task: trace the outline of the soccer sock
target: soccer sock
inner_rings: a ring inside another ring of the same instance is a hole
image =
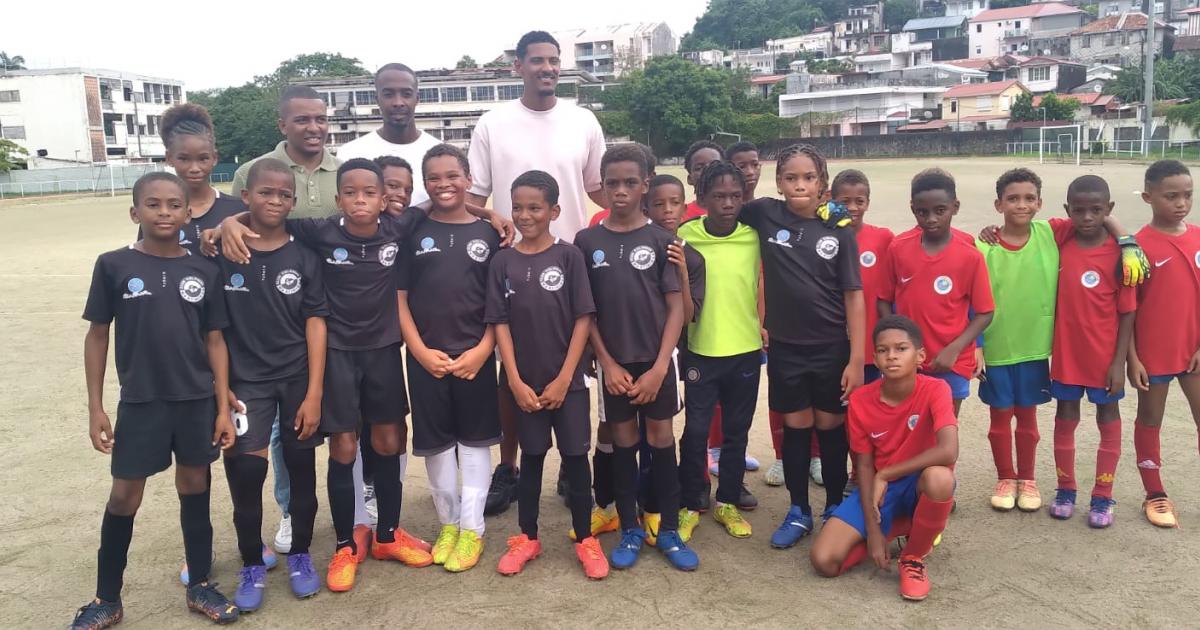
[[[441,525],[459,525],[461,500],[459,492],[458,477],[459,470],[456,449],[453,446],[439,453],[424,457],[433,501]]]
[[[954,500],[936,501],[920,493],[912,519],[912,524],[907,543],[901,552],[901,556],[911,556],[923,558],[932,550],[934,539],[944,530],[953,506]]]
[[[378,508],[378,522],[376,530],[376,540],[381,543],[390,543],[395,541],[395,531],[398,527],[401,506],[402,484],[399,480],[399,457],[378,455],[375,462],[375,486]]]
[[[1075,435],[1079,420],[1073,419],[1056,418],[1054,427],[1053,444],[1058,489],[1071,490],[1076,490],[1077,486],[1075,474]]]
[[[811,507],[809,503],[808,489],[809,467],[811,460],[811,447],[813,428],[794,428],[785,426],[782,448],[785,482],[790,494],[791,505],[800,506],[805,514],[811,514]]]
[[[842,563],[838,574],[839,576],[844,574],[863,561],[867,555],[868,550],[866,542],[864,541],[853,546],[847,554]]]
[[[327,482],[327,489],[331,514],[336,538],[336,550],[348,546],[353,552],[358,553],[353,537],[353,532],[355,524],[355,504],[354,463],[342,464],[331,457],[328,461]]]
[[[492,473],[490,447],[467,446],[459,443],[458,447],[459,466],[462,476],[461,502],[459,512],[459,521],[461,529],[473,531],[481,537],[485,531],[484,509]]]
[[[612,461],[613,488],[621,527],[626,528],[637,527],[637,475],[636,446],[628,447],[615,446]]]
[[[1021,480],[1034,480],[1036,476],[1035,466],[1037,447],[1040,437],[1037,422],[1037,406],[1025,407],[1015,407],[1016,425],[1015,440],[1016,444],[1017,478]]]
[[[1160,427],[1151,427],[1144,424],[1139,420],[1135,420],[1134,433],[1134,445],[1137,465],[1147,497],[1156,495],[1165,496],[1165,491],[1161,478]]]
[[[360,448],[352,465],[352,487],[353,491],[352,502],[353,524],[371,525],[371,519],[366,510],[366,503],[364,493],[364,482],[365,461],[368,456],[373,457],[373,451],[362,450],[360,440]],[[374,482],[372,477],[372,486]]]
[[[810,457],[814,459],[819,459],[821,452],[819,440],[812,440],[810,448]]]
[[[132,539],[134,515],[122,516],[114,514],[106,509],[103,517],[100,535],[100,545],[97,555],[97,575],[96,598],[108,602],[119,602],[123,583],[123,574],[127,564],[128,550]]]
[[[710,422],[708,442],[709,449],[720,449],[723,443],[723,428],[721,408],[719,404],[714,407],[713,416]]]
[[[397,456],[398,474],[398,479],[401,484],[405,483],[407,467],[409,456],[407,452],[401,453]]]
[[[784,425],[783,414],[772,411],[769,411],[769,423],[773,448],[776,460],[782,460],[783,427]]]
[[[224,465],[233,505],[233,520],[237,537],[238,548],[242,559],[243,566],[259,566],[263,565],[261,533],[263,509],[262,504],[262,492],[267,473],[268,463],[266,459],[255,455],[244,454],[231,457],[224,457]]]
[[[988,436],[997,472],[998,479],[1016,479],[1016,472],[1013,467],[1013,441],[1012,422],[1013,412],[1012,408],[990,408],[990,424]]]
[[[607,509],[614,501],[613,470],[614,448],[612,444],[601,444],[597,443],[592,459],[593,473],[592,482],[596,505]]]
[[[531,539],[538,539],[538,527],[539,505],[545,454],[532,455],[522,451],[520,455],[520,462],[521,472],[518,483],[518,519],[521,532]],[[590,525],[585,525],[585,531],[589,529]],[[587,483],[584,486],[586,492]]]
[[[653,449],[651,465],[651,474],[655,497],[661,510],[661,519],[660,530],[678,530],[678,512],[680,505],[680,487],[675,445]]]
[[[847,461],[849,450],[848,438],[844,424],[831,429],[816,430],[817,439],[820,449],[820,454],[826,499],[825,510],[841,503],[843,499],[843,494],[848,480]]]
[[[188,565],[190,578],[188,586],[193,586],[207,581],[211,570],[212,556],[212,540],[213,532],[210,519],[210,492],[206,490],[200,494],[180,495],[180,520],[184,543],[185,559]],[[257,551],[261,554],[261,548]]]
[[[1095,483],[1092,493],[1093,496],[1112,498],[1113,486],[1121,449],[1121,420],[1118,418],[1111,421],[1097,424],[1100,436],[1096,462]]]
[[[292,448],[285,444],[283,451],[284,463],[287,469],[291,486],[291,497],[289,503],[289,510],[292,526],[292,543],[289,553],[292,555],[309,553],[318,505],[316,490],[315,448]]]
[[[591,536],[590,527],[591,495],[588,491],[591,482],[589,478],[589,469],[586,455],[562,456],[562,465],[567,477],[569,489],[569,497],[572,525],[576,533],[577,541],[581,542]]]

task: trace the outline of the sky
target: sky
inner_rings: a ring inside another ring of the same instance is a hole
[[[108,3],[51,0],[47,2],[4,2],[0,24],[0,51],[24,57],[28,68],[84,66],[184,80],[186,90],[240,85],[258,75],[269,74],[284,60],[306,52],[335,52],[358,58],[369,71],[389,62],[402,62],[416,69],[451,67],[465,53],[481,63],[494,59],[528,30],[555,30],[635,22],[666,21],[678,38],[690,30],[708,0],[614,0],[517,3],[500,0],[395,0],[376,2],[218,0],[195,3],[131,0]]]

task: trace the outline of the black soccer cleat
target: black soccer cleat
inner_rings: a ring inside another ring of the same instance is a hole
[[[98,598],[79,608],[70,627],[73,630],[98,630],[111,627],[121,622],[123,618],[123,607],[120,601],[114,602],[103,601]]]
[[[512,466],[502,463],[497,466],[493,474],[485,505],[484,514],[490,516],[503,513],[517,497],[517,490],[519,479],[519,474]]]
[[[186,600],[189,609],[205,616],[217,624],[222,625],[235,622],[239,617],[240,612],[239,608],[227,599],[216,587],[216,583],[205,582],[187,587]]]

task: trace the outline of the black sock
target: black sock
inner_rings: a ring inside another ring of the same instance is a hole
[[[653,489],[652,472],[652,448],[648,445],[643,422],[642,436],[638,455],[638,469],[639,503],[643,511],[653,513],[659,513],[658,501]]]
[[[316,494],[315,463],[315,448],[291,448],[286,441],[283,448],[284,464],[287,469],[291,490],[288,510],[291,518],[292,528],[292,543],[289,555],[309,553],[318,503]]]
[[[617,510],[620,520],[620,528],[625,529],[637,527],[637,446],[628,447],[614,446],[614,452],[612,458],[612,480]]]
[[[841,425],[832,429],[816,431],[820,452],[823,479],[826,495],[826,509],[841,503],[843,499],[843,494],[848,480],[847,459],[849,451],[848,439],[845,426]]]
[[[661,509],[661,519],[660,530],[678,530],[678,513],[680,502],[680,487],[675,445],[666,447],[653,448],[651,467],[652,484],[654,488],[654,494]]]
[[[378,522],[376,530],[376,540],[382,543],[394,542],[400,515],[401,489],[399,479],[399,458],[394,455],[378,455],[375,462],[375,490],[378,509]]]
[[[595,496],[596,505],[606,508],[614,502],[613,459],[615,453],[602,451],[598,448],[593,452],[592,465],[592,486]]]
[[[359,443],[364,484],[369,485],[373,485],[375,477],[376,463],[378,456],[375,451],[371,442],[370,429],[359,432]]]
[[[188,586],[193,586],[207,581],[211,570],[212,556],[212,540],[213,532],[210,519],[210,492],[207,490],[202,493],[189,495],[180,495],[180,517],[185,553],[185,558],[188,565],[190,578]]]
[[[540,496],[545,454],[533,455],[523,452],[520,456],[521,472],[518,483],[518,519],[521,532],[531,539],[538,539],[538,521]],[[586,490],[588,484],[586,479],[582,487]],[[568,484],[572,479],[568,478]]]
[[[233,518],[239,551],[242,558],[243,567],[263,565],[261,532],[263,515],[262,498],[263,487],[267,473],[268,463],[266,459],[255,455],[244,454],[237,456],[228,456],[223,459],[233,505]]]
[[[809,477],[809,468],[811,460],[811,444],[813,428],[793,428],[785,425],[784,429],[782,449],[785,483],[789,491],[792,505],[800,506],[805,514],[811,514],[808,485]]]
[[[119,602],[123,583],[123,575],[127,562],[128,551],[131,541],[133,531],[134,515],[124,516],[114,514],[106,509],[102,520],[100,545],[97,556],[97,577],[96,598],[108,602]]]
[[[568,495],[573,527],[576,533],[577,541],[582,541],[590,536],[591,496],[587,489],[591,486],[590,473],[586,455],[562,456],[562,466],[567,478],[570,491]]]
[[[327,483],[327,488],[331,513],[336,537],[336,550],[348,546],[353,552],[358,553],[353,537],[355,503],[354,499],[353,462],[344,464],[330,458],[328,462]]]

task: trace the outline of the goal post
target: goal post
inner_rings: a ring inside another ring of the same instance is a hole
[[[1080,124],[1072,125],[1046,126],[1039,128],[1039,163],[1045,164],[1045,154],[1048,150],[1060,161],[1073,158],[1075,165],[1080,165],[1083,146],[1088,140],[1084,133],[1084,125]]]

